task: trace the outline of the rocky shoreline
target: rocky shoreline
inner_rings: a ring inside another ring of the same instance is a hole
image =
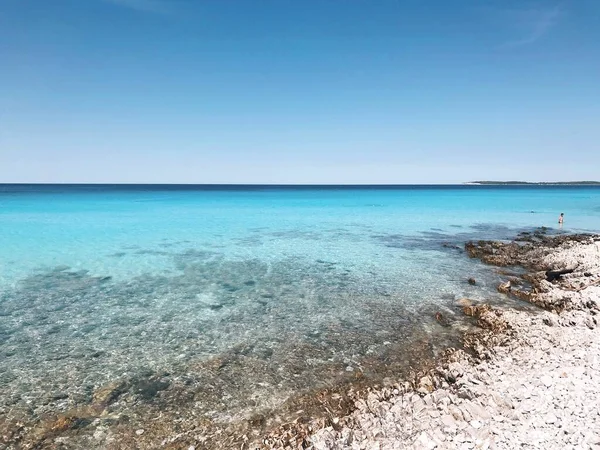
[[[600,236],[570,235],[548,236],[541,230],[536,233],[523,233],[511,242],[480,241],[467,243],[465,248],[469,256],[501,268],[497,270],[507,279],[497,287],[499,291],[542,307],[536,311],[475,305],[463,298],[460,303],[465,313],[477,319],[481,329],[464,335],[464,349],[448,351],[440,365],[415,381],[400,383],[392,387],[372,391],[356,402],[356,410],[348,417],[331,419],[328,425],[299,440],[274,436],[264,444],[266,448],[358,449],[509,449],[520,448],[543,449],[600,449],[600,437],[600,345]],[[528,270],[523,275],[510,269],[518,265]]]

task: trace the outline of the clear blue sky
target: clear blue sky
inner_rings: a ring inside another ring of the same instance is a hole
[[[452,0],[0,0],[0,182],[346,183],[441,183],[488,179],[563,180],[600,178],[600,1]]]

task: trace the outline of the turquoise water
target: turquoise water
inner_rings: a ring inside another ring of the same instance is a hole
[[[144,373],[170,373],[167,384],[176,385],[179,374],[191,374],[199,364],[245,346],[239,373],[250,367],[257,380],[235,381],[236,394],[218,408],[207,407],[206,414],[215,419],[260,407],[274,407],[296,392],[359,371],[377,373],[376,363],[370,369],[365,361],[378,357],[382,367],[395,357],[390,354],[417,337],[437,343],[451,338],[452,330],[440,329],[431,318],[436,310],[452,315],[454,299],[461,297],[503,300],[494,292],[498,278],[488,269],[469,259],[459,250],[467,239],[512,237],[520,230],[543,226],[556,229],[558,213],[565,212],[565,231],[597,231],[600,227],[600,187],[499,187],[465,186],[365,188],[303,187],[79,186],[0,186],[0,406],[0,413],[38,415],[51,409],[63,409],[89,401],[92,390],[112,380]],[[474,287],[464,281],[471,275],[480,282]]]
[[[149,273],[161,273],[174,268],[172,254],[175,249],[199,249],[235,259],[258,258],[271,262],[285,257],[336,258],[347,264],[389,264],[385,239],[396,239],[398,245],[413,245],[402,241],[403,237],[422,239],[425,233],[457,234],[484,231],[485,226],[515,228],[542,226],[555,227],[559,212],[566,212],[565,228],[569,230],[596,230],[600,221],[599,187],[517,187],[463,187],[375,189],[281,189],[268,188],[207,190],[146,188],[60,187],[6,187],[0,187],[0,217],[2,228],[0,236],[0,287],[13,284],[34,270],[62,265],[120,278]]]

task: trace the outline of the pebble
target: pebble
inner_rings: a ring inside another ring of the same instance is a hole
[[[545,375],[540,378],[540,381],[547,387],[549,387],[553,385],[552,378],[549,376]]]
[[[474,429],[478,429],[481,428],[482,424],[481,422],[477,420],[474,420],[470,422],[470,424]]]

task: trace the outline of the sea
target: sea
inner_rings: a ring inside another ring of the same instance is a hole
[[[91,185],[12,185],[0,185],[0,415],[34,421],[49,414],[92,404],[99,388],[124,379],[133,390],[120,394],[125,407],[169,401],[169,392],[188,389],[192,393],[189,407],[208,420],[218,422],[244,420],[260,411],[274,411],[298,396],[358,379],[376,382],[394,377],[423,354],[434,356],[456,342],[461,331],[470,325],[457,314],[456,301],[461,298],[507,304],[513,301],[495,292],[500,276],[495,270],[465,256],[464,245],[467,240],[508,239],[523,231],[566,232],[597,232],[600,228],[600,186],[398,185],[394,186]],[[434,317],[440,312],[452,325],[443,327]],[[558,229],[558,214],[565,213],[564,229]]]

